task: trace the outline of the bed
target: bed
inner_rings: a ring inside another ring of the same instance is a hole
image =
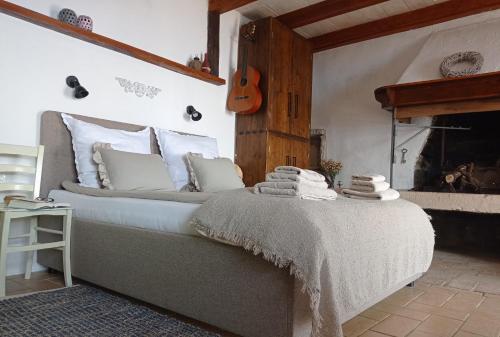
[[[95,197],[77,195],[61,190],[62,181],[76,181],[76,175],[70,135],[58,112],[48,111],[42,114],[41,127],[41,144],[46,146],[41,192],[44,197],[50,194],[58,199],[72,202],[75,207],[71,247],[73,276],[97,285],[158,306],[245,337],[305,337],[310,335],[312,319],[307,296],[301,292],[302,285],[291,276],[289,270],[277,268],[272,264],[240,248],[213,241],[193,234],[186,221],[199,205],[191,204],[179,205],[169,201],[119,200],[102,198],[96,203]],[[377,294],[341,321],[346,321],[421,276],[420,272],[405,279]],[[72,117],[109,128],[137,131],[145,127],[81,116]],[[60,253],[55,251],[45,251],[38,254],[38,263],[60,271],[62,264]],[[51,227],[59,226],[42,218],[41,225]],[[155,140],[151,139],[152,153],[159,153]],[[50,234],[46,233],[39,239],[45,241],[51,239]],[[95,212],[96,205],[103,211]],[[165,218],[157,214],[169,214]]]

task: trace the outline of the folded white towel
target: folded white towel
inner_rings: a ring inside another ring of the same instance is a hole
[[[374,182],[358,180],[354,180],[353,179],[352,184],[350,189],[363,192],[382,192],[387,190],[390,188],[390,184],[386,182]]]
[[[304,178],[313,181],[325,181],[325,177],[321,174],[311,170],[303,169],[297,167],[291,166],[279,166],[275,168],[275,173],[279,173],[292,174],[299,175]]]
[[[331,190],[327,189],[327,191],[331,191],[333,193],[328,193],[328,195],[319,195],[315,193],[313,194],[301,194],[300,197],[301,199],[308,200],[318,201],[325,200],[336,200],[338,195],[337,194],[334,190]]]
[[[352,180],[358,180],[376,182],[382,182],[386,180],[387,179],[383,176],[378,174],[366,174],[364,175],[354,175],[352,176]]]
[[[361,192],[350,189],[343,189],[342,192],[345,196],[356,199],[373,200],[380,200],[384,201],[395,200],[399,198],[400,196],[399,192],[393,189],[389,189],[385,191],[379,192]]]
[[[281,197],[298,197],[302,199],[317,200],[336,200],[337,194],[334,190],[315,187],[310,185],[293,182],[263,182],[255,185],[254,188],[254,193],[259,194],[266,194]]]
[[[267,174],[266,175],[266,182],[293,182],[301,184],[306,184],[314,187],[328,189],[328,184],[324,181],[313,181],[303,177],[303,176],[295,174],[281,173],[272,172]]]

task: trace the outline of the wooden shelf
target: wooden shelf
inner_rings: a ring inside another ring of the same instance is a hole
[[[95,33],[83,30],[75,26],[70,25],[53,18],[6,1],[0,0],[0,12],[26,21],[58,32],[97,45],[135,58],[184,75],[188,76],[216,85],[224,85],[227,81],[214,75],[195,70],[184,65],[140,49],[118,41]]]

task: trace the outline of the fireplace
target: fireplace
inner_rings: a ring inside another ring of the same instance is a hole
[[[405,189],[400,191],[402,198],[415,203],[427,211],[433,218],[432,222],[436,232],[436,245],[440,247],[491,251],[500,252],[500,72],[495,72],[458,78],[409,83],[387,86],[375,90],[375,96],[382,106],[392,114],[392,135],[391,158],[402,150],[401,144],[411,149],[405,164],[400,164],[401,160],[391,162],[391,177],[395,166],[405,170],[404,182],[408,182]],[[396,141],[397,131],[406,125],[404,139]],[[411,137],[410,132],[414,132],[418,137]],[[412,144],[405,141],[411,139]],[[399,178],[401,172],[397,171]]]
[[[500,111],[491,112],[471,113],[440,116],[434,117],[432,124],[433,128],[419,157],[414,172],[414,191],[461,193],[500,194]]]
[[[410,191],[401,191],[401,197],[416,203],[425,209],[452,212],[463,212],[493,214],[500,214],[500,71],[470,76],[391,85],[379,88],[375,92],[375,99],[392,114],[392,135],[391,158],[395,158],[396,149],[395,136],[399,123],[412,123],[417,118],[432,119],[431,131],[428,138],[423,140],[421,151],[417,150],[411,160],[416,163],[404,168],[416,169],[407,177],[414,183]],[[450,126],[461,127],[461,130],[442,129]],[[391,178],[396,163],[391,161]]]

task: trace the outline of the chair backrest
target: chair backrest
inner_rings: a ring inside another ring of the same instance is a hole
[[[8,182],[0,182],[0,192],[12,192],[14,191],[19,192],[32,193],[33,198],[39,198],[41,181],[43,161],[44,151],[44,146],[24,146],[4,144],[0,144],[0,157],[11,157],[18,158],[27,157],[32,159],[32,165],[0,164],[0,174],[23,174],[33,176],[35,181],[31,184]]]

